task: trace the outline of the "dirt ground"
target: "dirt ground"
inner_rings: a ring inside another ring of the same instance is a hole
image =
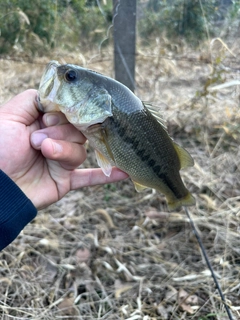
[[[0,317],[5,320],[16,319],[113,319],[143,320],[158,319],[216,319],[223,320],[228,318],[224,307],[184,210],[168,212],[164,195],[151,190],[137,194],[130,179],[116,184],[86,188],[70,193],[59,202],[40,212],[35,220],[27,226],[13,243],[0,253]],[[196,199],[196,206],[188,208],[200,236],[234,319],[240,319],[240,150],[239,67],[239,40],[229,45],[230,51],[217,40],[211,47],[207,45],[198,51],[175,48],[175,52],[165,44],[158,44],[153,49],[138,48],[136,76],[137,86],[136,94],[144,101],[150,102],[157,106],[166,122],[171,137],[190,152],[195,161],[195,166],[181,171],[185,183]],[[82,54],[78,53],[67,54],[61,53],[28,62],[26,58],[9,58],[0,60],[0,104],[27,88],[37,88],[45,65],[51,59],[79,64],[113,77],[112,52],[106,48],[102,55],[95,53]],[[88,157],[83,167],[97,166],[93,151],[87,144]]]

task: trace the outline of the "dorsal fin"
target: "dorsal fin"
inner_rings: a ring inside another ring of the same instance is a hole
[[[163,119],[159,110],[157,107],[147,103],[143,102],[144,107],[151,113],[164,129],[167,131],[166,121]]]

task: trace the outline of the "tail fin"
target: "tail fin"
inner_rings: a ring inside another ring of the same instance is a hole
[[[180,199],[174,198],[176,199],[170,199],[172,200],[168,201],[168,207],[170,211],[174,210],[182,206],[190,206],[195,205],[196,202],[195,199],[189,191],[188,194],[184,197]]]

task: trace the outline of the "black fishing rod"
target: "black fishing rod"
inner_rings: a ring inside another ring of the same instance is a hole
[[[224,303],[225,309],[229,318],[229,320],[233,320],[233,317],[229,307],[225,299],[224,295],[222,291],[219,283],[217,279],[211,264],[206,251],[199,235],[196,229],[193,221],[191,218],[188,208],[184,206],[185,212],[188,218],[194,234],[197,240],[200,247],[205,260],[208,267],[210,271],[215,284],[221,298],[223,305]]]

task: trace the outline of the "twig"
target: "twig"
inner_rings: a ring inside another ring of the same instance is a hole
[[[203,255],[205,259],[207,265],[210,271],[215,284],[220,296],[223,303],[225,307],[227,313],[230,320],[233,320],[232,314],[228,306],[222,291],[219,283],[216,277],[213,269],[209,259],[206,251],[199,235],[196,229],[193,221],[191,218],[189,211],[187,207],[184,207],[185,211],[186,214],[190,222],[190,224],[192,228],[193,233],[194,233],[200,247]]]

